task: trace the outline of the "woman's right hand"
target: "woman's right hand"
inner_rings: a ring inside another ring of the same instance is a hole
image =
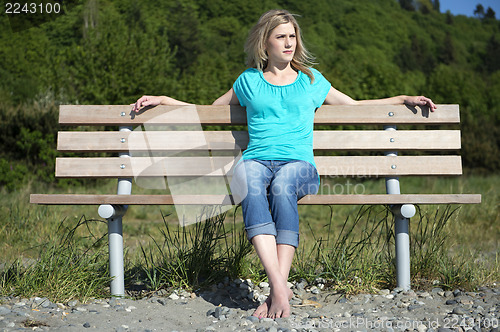
[[[145,95],[138,99],[135,103],[129,105],[133,106],[132,111],[135,112],[139,112],[139,111],[142,107],[149,106],[156,106],[161,104],[164,97],[160,96],[147,96]]]

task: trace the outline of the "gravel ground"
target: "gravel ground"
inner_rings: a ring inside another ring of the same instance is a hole
[[[189,293],[183,290],[177,290],[171,293],[160,291],[153,296],[140,299],[97,299],[85,304],[76,300],[65,303],[53,303],[45,298],[26,299],[11,297],[0,298],[0,331],[19,331],[23,330],[46,331],[253,331],[261,332],[296,331],[455,331],[500,331],[500,288],[495,284],[491,287],[483,287],[477,292],[447,291],[437,288],[427,291],[380,290],[378,294],[363,294],[347,297],[324,289],[324,280],[318,279],[310,286],[304,281],[289,284],[294,293],[291,303],[292,309],[291,317],[278,319],[260,319],[250,316],[258,304],[265,300],[270,288],[266,282],[254,286],[250,280],[237,279],[214,286],[209,290],[197,293]]]

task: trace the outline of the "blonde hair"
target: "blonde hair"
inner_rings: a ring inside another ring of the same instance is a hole
[[[294,55],[291,64],[292,68],[303,72],[310,78],[313,83],[314,77],[310,69],[314,59],[312,55],[308,52],[304,46],[301,36],[300,28],[293,14],[285,10],[270,10],[262,15],[256,24],[251,29],[245,44],[245,51],[247,54],[247,66],[263,71],[267,65],[268,61],[268,57],[265,48],[266,43],[272,31],[281,24],[292,23],[295,30],[297,43]]]

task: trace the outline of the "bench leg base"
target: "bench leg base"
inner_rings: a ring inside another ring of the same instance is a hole
[[[409,232],[409,220],[410,219],[395,215],[395,236],[396,258],[396,271],[397,287],[406,290],[410,290],[410,255]]]
[[[117,297],[121,297],[125,296],[124,279],[123,247],[122,216],[117,218],[109,218],[108,221],[109,258],[110,275],[112,279],[110,287],[111,295]]]

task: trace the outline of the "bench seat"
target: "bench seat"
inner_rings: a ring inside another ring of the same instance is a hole
[[[50,205],[89,205],[112,204],[135,205],[172,205],[176,204],[183,205],[234,205],[234,201],[231,195],[176,195],[175,198],[171,195],[103,195],[81,194],[32,194],[30,203]],[[477,194],[391,194],[369,194],[365,195],[349,194],[343,194],[341,195],[309,195],[304,197],[298,201],[298,205],[391,205],[414,204],[431,205],[438,204],[476,204],[481,203],[481,195]]]

